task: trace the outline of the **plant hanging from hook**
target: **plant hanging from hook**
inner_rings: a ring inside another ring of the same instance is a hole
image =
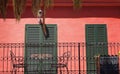
[[[42,9],[41,8],[41,4],[42,0],[32,0],[32,12],[35,17],[37,17],[38,13],[38,10]]]
[[[4,20],[6,19],[6,15],[7,9],[8,0],[0,0],[0,12]]]
[[[77,9],[81,7],[82,7],[82,0],[73,0],[73,6],[76,10]]]
[[[25,7],[26,1],[27,0],[13,0],[13,5],[14,15],[17,21],[18,20],[19,21],[21,17],[22,13]]]

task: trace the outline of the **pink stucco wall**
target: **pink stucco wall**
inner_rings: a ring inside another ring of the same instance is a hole
[[[120,24],[120,12],[119,7],[83,7],[83,8],[79,10],[75,10],[71,7],[55,7],[53,8],[48,10],[46,18],[46,24],[57,24],[58,28],[58,41],[61,42],[84,42],[85,40],[85,24],[107,24],[108,37],[108,41],[111,42],[116,42],[120,41],[120,33],[119,35],[120,28],[119,22]],[[25,12],[23,13],[21,21],[17,22],[16,21],[13,17],[13,12],[11,6],[8,11],[7,16],[8,17],[5,22],[1,17],[0,19],[0,43],[2,42],[6,43],[7,42],[24,42],[25,28],[25,24],[36,24],[38,23],[38,19],[33,17],[30,7],[26,8]]]

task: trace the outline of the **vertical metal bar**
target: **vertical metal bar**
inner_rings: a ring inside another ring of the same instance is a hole
[[[3,74],[4,74],[4,66],[5,56],[4,58],[5,50],[4,52],[5,48],[5,44],[3,44]]]
[[[12,64],[10,64],[10,69],[11,67],[10,71],[13,72],[13,68]],[[13,51],[12,46],[12,42],[10,45],[10,50]],[[10,63],[12,62],[11,57],[10,55]]]
[[[75,47],[75,43],[73,43],[73,52],[74,50],[73,55],[73,57],[74,61],[73,59],[74,66],[73,64],[74,68],[73,66],[74,73],[76,73],[76,57],[75,50],[76,52]]]
[[[78,43],[78,56],[79,68],[79,74],[80,74],[80,43]]]
[[[6,56],[7,60],[7,73],[8,71],[8,53],[9,45],[8,43],[6,48],[7,52],[7,58]]]
[[[70,69],[69,73],[72,72],[72,58],[73,60],[72,53],[72,43],[70,43],[70,49],[71,53],[70,64],[69,71]]]
[[[65,52],[66,47],[66,43],[63,43],[63,48],[62,57],[63,55],[66,51]],[[64,73],[64,70],[60,69],[60,74]]]
[[[84,50],[85,46],[85,43],[83,41],[81,45],[82,49],[82,53],[84,53],[82,55],[84,56],[81,57],[83,62],[82,61],[83,65],[83,69],[81,74],[84,74],[85,73],[84,69],[85,71],[85,62],[84,64],[85,60],[85,57],[86,59],[84,52],[85,54],[85,48]]]
[[[68,48],[69,47],[67,42],[66,45],[67,53],[69,51]],[[69,59],[67,59],[67,60],[69,64]],[[66,74],[67,74],[67,70],[66,69]],[[67,57],[69,55],[68,53]],[[68,72],[69,74],[69,71]]]

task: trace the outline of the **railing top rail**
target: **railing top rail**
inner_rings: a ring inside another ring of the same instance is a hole
[[[93,45],[102,45],[115,46],[120,46],[120,42],[112,42],[108,43],[104,42],[96,42],[98,43],[94,42],[88,42],[90,43],[82,42],[58,42],[56,43],[0,43],[0,48],[5,47],[19,47],[32,46],[50,46],[55,45],[61,47],[59,46],[65,47],[70,46],[68,47],[73,46],[80,46]]]

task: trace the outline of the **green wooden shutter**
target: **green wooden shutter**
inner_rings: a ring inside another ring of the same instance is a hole
[[[56,45],[57,41],[57,29],[56,25],[48,24],[50,25],[46,25],[48,34],[48,36],[46,39],[43,35],[43,43],[42,41],[43,45],[43,46],[40,51],[42,51],[39,53],[46,54],[51,54],[52,55],[52,59],[47,59],[42,61],[44,62],[41,63],[42,69],[42,70],[48,70],[46,72],[44,71],[44,74],[57,74],[57,68],[52,68],[51,65],[53,63],[57,63],[57,58],[56,60],[57,56],[57,49]]]
[[[26,25],[25,32],[26,30],[25,34],[26,38],[25,36],[25,43],[40,43],[42,39],[42,33],[41,26],[39,25]],[[41,35],[40,36],[40,34],[41,34]],[[40,41],[40,39],[41,39],[41,40]]]
[[[106,25],[104,24],[86,24],[86,28],[85,26],[86,32],[86,49],[87,63],[87,72],[88,70],[87,74],[96,74],[96,69],[95,58],[94,57],[98,55],[107,55],[108,54],[107,41],[107,36]]]
[[[25,74],[43,74],[43,72],[47,72],[44,74],[49,74],[50,72],[48,73],[47,71],[53,70],[52,73],[52,74],[56,74],[57,70],[56,72],[57,69],[55,68],[51,68],[51,63],[55,63],[58,61],[56,60],[55,60],[48,58],[45,57],[43,60],[43,58],[40,60],[31,58],[31,55],[36,54],[41,54],[52,56],[51,58],[55,57],[56,59],[57,55],[57,49],[56,45],[57,41],[57,26],[52,24],[47,25],[48,37],[46,38],[44,37],[41,26],[36,24],[35,26],[35,24],[33,25],[27,24],[25,30],[26,30],[25,35],[25,41],[26,45],[25,50],[25,58],[28,58],[25,61],[25,63],[29,64],[28,65],[26,69],[24,70],[26,70]]]

